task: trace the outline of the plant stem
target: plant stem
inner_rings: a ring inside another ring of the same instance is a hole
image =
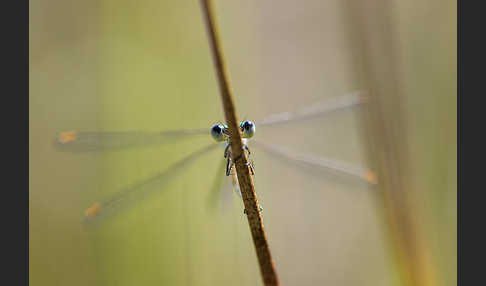
[[[232,94],[232,90],[229,79],[218,34],[212,1],[208,0],[201,0],[203,15],[206,24],[215,67],[225,116],[230,133],[231,156],[235,164],[238,180],[256,252],[264,285],[279,285],[277,274],[266,237],[263,224],[263,219],[261,215],[253,181],[248,165],[248,159],[245,151],[243,153],[243,145],[238,121],[235,110]]]
[[[395,15],[394,6],[385,0],[375,0],[364,3],[357,1],[349,1],[345,10],[353,13],[348,17],[354,21],[350,27],[350,32],[353,36],[352,46],[354,50],[353,54],[358,56],[356,62],[362,63],[362,79],[368,88],[369,103],[362,114],[362,124],[371,165],[378,175],[379,196],[377,201],[388,230],[389,240],[393,250],[401,286],[431,286],[444,285],[438,279],[436,267],[429,244],[421,223],[424,219],[416,208],[416,198],[413,193],[413,174],[410,169],[413,157],[410,151],[406,117],[404,108],[409,89],[404,71],[400,41],[397,36],[398,22],[390,15]]]

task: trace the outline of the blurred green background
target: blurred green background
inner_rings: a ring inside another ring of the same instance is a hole
[[[30,237],[29,276],[31,285],[261,285],[258,266],[241,200],[225,185],[225,195],[214,210],[207,207],[211,189],[225,172],[221,168],[222,148],[204,155],[156,192],[95,227],[83,224],[84,211],[93,203],[111,197],[125,187],[147,180],[189,154],[212,142],[210,137],[201,136],[162,145],[101,153],[76,154],[57,152],[53,145],[58,132],[69,130],[88,131],[154,131],[208,127],[224,120],[199,1],[69,1],[45,0],[30,2],[30,214]],[[347,1],[216,1],[216,13],[240,118],[259,120],[274,112],[289,111],[367,87],[360,74],[367,61],[357,51],[356,38],[370,36],[357,31],[360,23],[353,15],[371,16],[366,9],[358,9]],[[385,39],[393,34],[394,59],[403,92],[400,99],[406,130],[398,130],[398,137],[406,143],[409,160],[408,183],[413,202],[410,211],[419,222],[426,248],[430,250],[437,285],[456,285],[456,182],[456,6],[454,1],[414,1],[386,6],[373,12],[393,25],[377,32]],[[299,168],[274,159],[255,147],[252,152],[256,167],[255,183],[273,256],[283,285],[405,285],[400,276],[383,213],[375,190],[363,184],[340,180],[313,170]],[[350,109],[319,119],[273,128],[257,128],[256,138],[299,152],[310,153],[368,166],[367,141],[356,109]],[[383,1],[372,1],[378,8]],[[385,121],[395,120],[391,114]]]

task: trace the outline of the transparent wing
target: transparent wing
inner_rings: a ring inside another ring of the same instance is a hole
[[[256,123],[257,127],[264,127],[277,125],[285,123],[296,122],[309,119],[320,116],[326,115],[332,112],[358,105],[366,102],[366,98],[362,91],[357,91],[331,99],[324,100],[316,103],[309,106],[293,112],[285,112],[273,114]]]
[[[179,130],[156,132],[143,132],[137,131],[115,132],[80,132],[73,130],[59,133],[54,144],[57,151],[72,152],[95,152],[136,147],[143,147],[157,145],[184,139],[198,135],[208,135],[208,129],[195,129],[191,130]],[[267,127],[291,122],[295,122],[325,115],[338,110],[354,106],[366,102],[366,99],[360,91],[356,91],[346,95],[330,100],[321,101],[300,110],[293,112],[284,112],[271,115],[256,124],[260,127]]]
[[[141,132],[137,131],[115,132],[89,132],[67,131],[59,133],[54,144],[56,149],[59,151],[70,152],[96,152],[110,150],[157,145],[184,139],[198,135],[209,135],[209,129],[196,129],[192,130],[178,130],[158,132]]]
[[[214,210],[218,204],[222,204],[223,211],[227,210],[226,206],[230,205],[230,201],[233,195],[233,191],[242,199],[241,191],[240,191],[236,174],[235,167],[233,164],[231,172],[231,176],[225,176],[222,172],[225,168],[226,161],[222,160],[219,166],[216,174],[210,194],[207,201],[208,208]]]
[[[307,154],[292,152],[284,148],[263,143],[257,140],[252,140],[251,144],[269,154],[285,160],[290,163],[296,165],[303,165],[314,169],[323,170],[321,171],[336,173],[352,177],[371,184],[376,184],[377,181],[375,173],[363,167],[347,163],[332,159],[325,158]]]
[[[134,205],[134,203],[140,201],[150,194],[157,191],[162,191],[165,184],[172,178],[186,168],[191,163],[203,155],[219,146],[217,143],[213,143],[189,155],[170,166],[167,170],[156,175],[144,181],[129,187],[122,190],[112,197],[104,201],[95,203],[85,211],[85,223],[96,223],[111,216],[122,209]]]
[[[225,169],[226,161],[222,159],[217,170],[214,178],[212,187],[208,197],[207,202],[208,209],[213,210],[215,210],[219,202],[220,202],[221,194],[223,190],[224,181],[226,180],[226,176],[223,175],[223,170]]]

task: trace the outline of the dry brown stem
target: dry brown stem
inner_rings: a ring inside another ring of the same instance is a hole
[[[245,151],[243,153],[243,144],[232,96],[232,91],[227,70],[225,64],[221,46],[216,26],[213,6],[210,0],[202,0],[202,9],[207,28],[212,54],[217,75],[224,112],[226,120],[230,133],[231,156],[235,162],[236,171],[251,232],[260,267],[264,285],[279,285],[277,274],[266,237],[263,224],[263,220],[261,215],[253,181],[248,165],[248,159]]]

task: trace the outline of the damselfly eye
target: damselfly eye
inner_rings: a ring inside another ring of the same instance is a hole
[[[225,126],[221,124],[215,124],[211,129],[211,135],[214,139],[215,141],[220,142],[225,140],[226,138],[225,131],[224,133],[225,127]]]
[[[255,124],[251,121],[249,120],[245,120],[240,123],[240,127],[244,138],[251,138],[254,134],[256,130]]]

